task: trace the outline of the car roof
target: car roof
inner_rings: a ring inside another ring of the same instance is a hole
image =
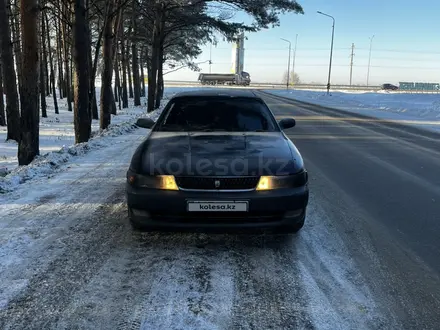
[[[210,88],[206,89],[200,89],[196,90],[179,92],[170,99],[189,97],[232,97],[249,98],[260,99],[252,90],[248,89],[225,89],[221,88],[219,89]]]

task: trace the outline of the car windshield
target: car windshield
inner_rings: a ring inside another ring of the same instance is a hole
[[[240,132],[261,131],[272,132],[279,130],[272,115],[264,103],[256,99],[244,98],[215,98],[211,97],[205,98],[200,97],[198,98],[183,98],[172,101],[162,122],[158,126],[157,131],[217,131]]]

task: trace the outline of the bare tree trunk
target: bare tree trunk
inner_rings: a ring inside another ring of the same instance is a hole
[[[117,54],[115,55],[114,66],[115,84],[114,83],[113,90],[114,97],[117,101],[119,98],[119,87],[120,83],[119,80],[118,63],[118,58]]]
[[[136,44],[134,41],[132,44],[132,54],[133,74],[133,79],[134,87],[133,85],[134,95],[134,105],[136,106],[140,106],[141,104],[140,95],[141,97],[141,89],[139,71],[138,57]]]
[[[72,111],[72,105],[71,82],[71,71],[69,55],[68,34],[68,26],[67,22],[62,21],[62,33],[64,58],[65,80],[65,90],[67,101],[68,107],[68,111]],[[64,12],[66,18],[69,17],[69,8],[67,4],[63,4]]]
[[[128,80],[128,86],[129,98],[133,98],[134,97],[133,88],[132,76],[132,72],[130,64],[130,52],[128,42],[126,50],[127,52],[126,60],[126,64]]]
[[[40,38],[41,42],[39,63],[40,65],[39,79],[40,99],[40,103],[41,115],[43,118],[47,118],[46,90],[46,86],[45,63],[45,37],[46,33],[45,28],[45,23],[43,17],[43,13],[41,10],[39,14],[40,22]],[[46,65],[47,63],[47,57],[46,59]]]
[[[162,24],[161,23],[161,17],[155,19],[153,33],[153,40],[151,62],[151,69],[149,73],[148,90],[148,101],[147,99],[148,104],[147,111],[152,112],[155,108],[155,101],[157,86],[157,77],[159,62],[160,43],[161,38],[160,37]]]
[[[132,32],[132,27],[131,23],[130,23],[127,36],[126,51],[126,59],[127,63],[126,64],[128,79],[129,98],[133,98],[134,96],[133,90],[132,75],[130,63],[130,43]]]
[[[133,0],[132,7],[132,20],[133,34],[131,37],[132,60],[133,82],[134,102],[134,106],[141,106],[140,96],[141,90],[139,72],[139,58],[137,46],[137,41],[135,38],[137,31],[137,5],[136,7],[137,2]]]
[[[3,94],[4,94],[3,87],[3,79],[1,59],[0,57],[0,126],[6,126],[6,116],[5,112]]]
[[[61,101],[64,98],[65,94],[65,88],[63,71],[63,65],[61,35],[61,31],[62,30],[58,29],[56,39],[57,55],[57,59],[58,79],[58,89],[60,94],[59,96]],[[55,20],[59,21],[58,19]]]
[[[65,95],[65,86],[63,72],[63,67],[62,52],[63,54],[62,47],[62,38],[61,19],[55,17],[56,24],[57,28],[57,36],[56,40],[57,54],[58,79],[59,95],[60,99],[63,99]],[[61,6],[60,0],[58,0],[58,6]]]
[[[125,43],[123,39],[121,42],[121,52],[122,78],[122,108],[128,108],[128,98],[127,79],[127,61],[125,47]]]
[[[92,47],[91,48],[92,42],[91,30],[90,27],[89,10],[87,10],[88,32],[88,45],[89,43],[88,51],[88,55],[89,77],[89,100],[88,109],[89,115],[90,125],[92,124],[93,114],[93,103],[97,104],[96,103],[96,94],[94,80],[92,81],[93,64]],[[86,8],[89,8],[89,0],[87,0],[86,4]]]
[[[121,87],[119,69],[119,57],[117,52],[115,55],[114,67],[115,77],[114,95],[115,99],[119,104],[119,100],[121,99],[120,90]]]
[[[89,67],[90,65],[88,56],[90,47],[89,42],[89,32],[88,25],[85,2],[84,0],[75,0],[74,5],[75,3],[74,42],[75,81],[74,92],[74,114],[75,142],[78,143],[86,142],[89,140],[91,133],[91,124],[89,108],[89,94],[90,90],[89,85]]]
[[[140,84],[139,69],[138,58],[136,42],[132,42],[132,55],[133,75],[133,82],[134,100],[134,104],[135,106],[139,106],[141,105],[140,96],[141,88]]]
[[[118,47],[122,30],[122,19],[121,12],[119,12],[118,16],[115,22],[114,30],[115,32],[115,38],[113,46],[114,47],[113,52],[113,64],[115,77],[114,94],[114,98],[117,103],[120,104],[120,85],[119,62],[119,47]],[[116,105],[112,110],[112,114],[116,115]],[[121,107],[118,108],[121,109]]]
[[[53,98],[55,113],[55,114],[59,114],[58,102],[57,99],[55,81],[55,72],[53,62],[52,51],[51,46],[51,42],[50,37],[49,30],[47,27],[46,32],[46,34],[48,46],[48,50],[50,69],[50,76],[51,86]],[[46,22],[46,26],[49,27],[47,15],[43,13],[43,18]]]
[[[113,33],[113,37],[111,53],[112,64],[112,68],[114,68],[114,64],[116,59],[117,43],[119,36],[120,29],[122,20],[122,13],[121,0],[115,0],[115,7],[119,7],[118,11],[117,12],[116,19],[114,19]],[[112,100],[111,107],[111,114],[115,115],[117,114],[116,101],[115,95],[114,95],[112,91],[111,95],[113,102]],[[112,81],[113,79],[113,71],[112,73]]]
[[[39,122],[38,99],[38,70],[39,66],[38,45],[38,26],[37,22],[39,13],[38,0],[21,0],[21,8],[20,8],[22,27],[23,55],[23,61],[22,65],[23,81],[21,99],[21,105],[22,109],[20,121],[21,127],[21,138],[18,148],[18,157],[19,165],[28,165],[39,153]]]
[[[46,29],[49,29],[44,18],[44,13],[42,10],[40,16],[41,32],[41,36],[42,44],[41,42],[42,53],[43,57],[42,57],[45,86],[45,90],[46,96],[50,96],[50,83],[48,65],[48,52],[46,42]],[[41,5],[43,6],[45,3],[44,1]]]
[[[17,73],[18,85],[20,89],[22,81],[22,52],[21,48],[20,25],[20,5],[19,0],[15,0],[15,4],[13,7],[11,1],[8,1],[10,7],[9,10],[10,17],[10,21],[12,32],[13,43]]]
[[[141,49],[140,54],[140,64],[141,78],[140,76],[141,82],[141,97],[145,97],[145,87],[146,89],[145,82],[144,64],[144,54],[143,49]]]
[[[163,95],[164,90],[163,69],[163,45],[161,45],[159,49],[158,60],[158,70],[157,85],[156,92],[155,107],[156,109],[160,107],[161,102]]]
[[[91,85],[91,95],[90,100],[91,104],[92,118],[96,120],[100,119],[99,118],[98,113],[98,108],[97,104],[96,93],[95,82],[98,62],[101,46],[103,34],[104,34],[104,30],[102,29],[98,37],[95,48],[95,52],[94,57],[92,71],[90,79]]]
[[[74,51],[73,32],[69,27],[69,31],[68,35],[71,36],[72,36],[72,41],[69,54],[69,58],[70,76],[70,93],[72,101],[73,104],[74,100],[73,101],[74,94],[74,81],[73,83],[74,75],[74,62],[73,57]],[[72,21],[73,23],[73,19],[72,17]]]
[[[14,140],[18,142],[20,141],[20,121],[19,102],[17,89],[16,74],[14,64],[13,49],[10,37],[10,32],[7,13],[6,2],[6,1],[0,1],[0,51],[3,73],[3,80],[6,97],[7,134],[7,140]]]
[[[111,124],[111,111],[112,101],[114,105],[114,102],[112,88],[112,83],[113,61],[112,57],[113,47],[113,25],[114,19],[112,12],[115,4],[113,0],[107,1],[106,20],[104,27],[103,57],[104,65],[102,80],[100,114],[100,128],[105,129]]]
[[[47,112],[46,95],[44,71],[44,64],[42,60],[40,60],[40,67],[39,80],[40,86],[39,84],[40,92],[40,99],[41,115],[43,118],[47,118]],[[40,59],[42,58],[41,56]]]

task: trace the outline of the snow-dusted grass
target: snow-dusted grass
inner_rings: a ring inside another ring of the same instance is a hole
[[[291,91],[281,90],[266,90],[268,92],[285,97],[287,97],[302,101],[366,115],[385,120],[396,121],[409,125],[413,125],[430,130],[440,131],[440,94],[423,94],[383,92],[366,92],[344,91],[331,92],[328,96],[325,91],[295,90]]]
[[[53,99],[48,96],[48,118],[41,118],[40,127],[40,154],[29,166],[18,166],[17,155],[17,144],[13,141],[6,141],[6,127],[0,127],[0,193],[11,192],[20,184],[36,177],[48,177],[73,157],[83,155],[91,151],[112,145],[112,137],[122,135],[136,129],[135,122],[139,117],[149,117],[156,120],[162,111],[163,107],[151,113],[146,113],[146,98],[141,99],[141,106],[134,107],[132,98],[128,109],[117,110],[117,115],[112,115],[111,125],[105,130],[99,130],[99,121],[93,119],[92,128],[92,138],[86,143],[74,144],[74,136],[73,113],[67,110],[67,103],[64,99],[59,101],[59,115],[54,114]],[[162,106],[166,104],[167,98],[173,94],[167,92]],[[97,95],[99,100],[99,89]]]

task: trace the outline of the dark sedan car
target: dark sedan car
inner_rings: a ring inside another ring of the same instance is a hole
[[[381,86],[382,90],[392,90],[394,91],[399,89],[399,87],[392,84],[387,83],[385,84],[384,84]]]
[[[301,155],[295,146],[282,131],[295,126],[295,119],[286,118],[277,122],[267,105],[253,91],[210,91],[182,92],[171,99],[155,123],[149,119],[138,119],[138,126],[152,129],[134,153],[127,175],[127,200],[130,222],[135,229],[146,230],[175,229],[279,229],[283,232],[297,232],[303,227],[309,198],[308,177]]]

